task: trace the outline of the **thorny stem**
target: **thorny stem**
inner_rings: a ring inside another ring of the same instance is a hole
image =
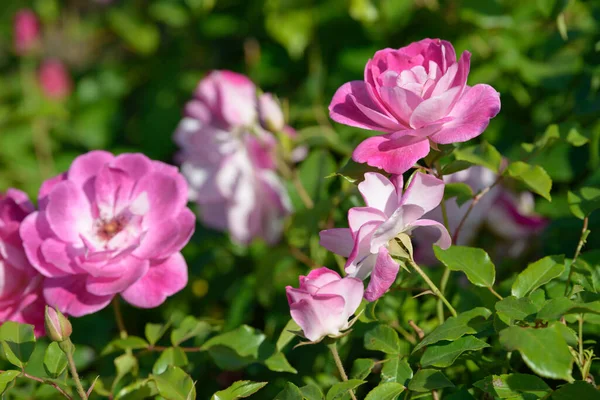
[[[328,345],[328,347],[331,352],[341,377],[343,381],[348,381],[348,378],[345,371],[342,363],[337,349],[336,342],[334,342]],[[353,400],[357,400],[353,390],[349,391],[351,397]]]
[[[49,380],[45,380],[41,378],[22,372],[20,376],[18,377],[25,378],[26,378],[34,381],[52,386],[66,398],[72,400],[72,397],[67,393],[59,386],[56,383]],[[0,370],[0,374],[1,373],[7,372],[4,370]]]
[[[75,363],[73,356],[73,351],[65,351],[71,376],[75,382],[76,389],[79,395],[82,400],[87,400],[88,398],[87,394],[82,385],[76,368]],[[69,340],[71,339],[66,339]]]
[[[418,265],[417,265],[411,257],[408,261],[413,268],[423,279],[429,286],[433,292],[447,307],[453,316],[457,317],[457,312],[438,288]]]
[[[489,186],[483,189],[474,196],[472,201],[467,210],[467,211],[460,221],[454,233],[452,243],[456,244],[461,230],[466,220],[470,214],[473,209],[483,197],[486,194],[493,188],[502,180],[503,176],[501,171],[498,176],[494,182]]]
[[[573,272],[573,267],[579,255],[587,237],[588,233],[588,217],[586,216],[583,221],[583,225],[578,244],[574,255],[570,265],[571,265],[568,277],[566,284],[564,295],[566,296],[568,294]]]

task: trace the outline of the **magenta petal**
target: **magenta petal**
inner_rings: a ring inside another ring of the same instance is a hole
[[[454,87],[445,91],[437,97],[432,97],[420,103],[415,109],[411,116],[410,121],[411,127],[418,129],[435,123],[448,115],[451,107],[462,91],[462,87]]]
[[[93,222],[91,212],[91,207],[88,200],[82,190],[71,181],[63,181],[57,185],[48,196],[48,204],[46,210],[46,215],[49,225],[54,233],[61,239],[68,242],[77,243],[80,241],[80,233],[91,229]]]
[[[44,209],[47,204],[47,197],[54,187],[61,182],[67,179],[67,173],[63,173],[58,175],[43,182],[40,188],[38,195],[38,205],[40,209]]]
[[[431,175],[418,172],[413,177],[402,198],[401,202],[406,205],[411,204],[417,205],[424,209],[425,214],[426,213],[436,208],[441,202],[443,198],[445,186],[443,181]]]
[[[391,258],[386,247],[380,247],[375,265],[367,288],[364,294],[364,298],[369,301],[374,301],[381,297],[391,286],[395,282],[399,269],[398,263]]]
[[[431,136],[431,140],[436,143],[445,144],[467,141],[479,135],[485,130],[489,123],[490,119],[497,115],[500,110],[500,96],[498,92],[489,85],[479,84],[470,88],[466,88],[464,93],[449,114],[454,119],[444,125],[442,129],[437,133]]]
[[[132,154],[126,153],[117,156],[110,164],[111,167],[120,169],[126,172],[130,179],[134,180],[138,180],[152,170],[153,166],[152,161],[143,154],[137,153]]]
[[[188,279],[187,265],[181,253],[176,253],[167,259],[161,262],[153,263],[147,273],[140,279],[122,293],[122,297],[128,302],[133,305],[142,308],[151,308],[156,307],[163,303],[167,297],[172,295],[180,291],[186,286]]]
[[[348,125],[365,129],[373,130],[394,131],[402,128],[401,125],[385,114],[385,110],[382,110],[374,103],[369,94],[365,82],[361,81],[353,81],[345,84],[338,89],[334,95],[329,108],[331,118],[337,122]],[[379,119],[375,121],[365,115],[364,111],[368,112],[372,118]],[[356,104],[360,104],[360,108]]]
[[[74,183],[79,187],[83,188],[88,180],[96,175],[104,165],[112,161],[114,157],[111,153],[104,151],[96,150],[98,151],[92,151],[76,158],[71,165],[67,174],[68,180]]]
[[[152,172],[145,175],[138,181],[135,189],[132,195],[132,199],[135,199],[142,194],[146,193],[149,203],[149,211],[144,218],[144,226],[154,226],[162,221],[176,217],[180,213],[187,203],[187,184],[182,176],[178,174],[173,176],[168,170],[162,171],[158,171],[156,169]]]
[[[335,228],[321,231],[319,235],[320,237],[320,245],[324,247],[328,250],[343,257],[347,257],[351,254],[354,243],[351,232],[349,228]]]
[[[117,277],[98,277],[88,276],[86,283],[86,290],[92,294],[100,296],[109,295],[113,295],[123,291],[136,282],[147,273],[149,266],[149,261],[145,260],[140,260],[134,257],[127,257],[120,262],[122,273]]]
[[[444,225],[436,221],[432,220],[425,219],[421,219],[414,222],[409,226],[411,230],[415,228],[424,227],[435,228],[438,232],[438,238],[434,244],[438,245],[440,247],[445,250],[451,246],[452,240],[447,230]]]
[[[43,289],[44,297],[49,306],[55,307],[64,314],[79,317],[97,312],[107,306],[113,298],[113,295],[103,296],[97,296],[90,293],[86,290],[86,275],[72,275],[56,278],[49,278],[45,279]]]
[[[82,272],[77,266],[75,259],[76,255],[69,244],[63,242],[53,238],[50,238],[43,241],[40,248],[41,253],[45,261],[60,269],[62,271],[67,274],[77,274]]]
[[[354,151],[353,156],[353,160],[360,163],[366,163],[371,166],[380,168],[390,173],[397,174],[401,174],[412,168],[416,162],[427,155],[430,149],[428,140],[424,139],[410,145],[389,150],[383,150],[390,145],[389,135],[382,135],[369,138],[360,143]]]

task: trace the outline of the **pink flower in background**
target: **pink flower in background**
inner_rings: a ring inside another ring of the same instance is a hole
[[[69,96],[72,91],[72,81],[69,73],[64,64],[58,60],[46,60],[41,64],[38,74],[39,83],[43,93],[47,97],[54,100],[61,100]]]
[[[4,194],[0,194],[0,322],[11,321],[35,325],[35,332],[38,337],[44,334],[44,308],[45,304],[42,294],[42,282],[43,278],[31,265],[27,259],[19,232],[19,228],[24,218],[35,210],[25,193],[14,189],[10,189]]]
[[[276,171],[275,151],[277,144],[274,134],[266,129],[281,129],[283,133],[290,135],[289,127],[283,126],[283,115],[271,95],[265,94],[258,99],[256,86],[245,76],[229,71],[214,71],[200,82],[193,98],[185,107],[186,116],[179,125],[175,133],[175,141],[182,148],[178,156],[182,164],[182,172],[190,184],[190,199],[200,204],[201,219],[204,224],[215,229],[229,232],[233,240],[246,245],[258,236],[270,243],[276,243],[281,236],[284,218],[292,211],[287,191]]]
[[[40,37],[40,24],[37,15],[32,10],[26,9],[22,9],[15,14],[13,22],[13,39],[15,52],[19,55],[24,55],[35,49],[39,43]]]
[[[457,62],[453,46],[448,42],[437,39],[424,39],[397,50],[389,49],[378,51],[365,67],[364,81],[353,81],[345,84],[337,90],[329,107],[331,118],[340,123],[369,130],[381,131],[388,134],[367,139],[354,150],[353,159],[358,162],[381,168],[390,173],[399,174],[408,170],[420,159],[430,152],[430,143],[445,144],[467,141],[481,134],[500,109],[499,94],[490,85],[480,84],[471,87],[466,84],[470,66],[470,53],[465,51]]]
[[[371,278],[365,293],[365,299],[373,301],[379,298],[388,290],[395,280],[400,266],[391,256],[388,249],[389,242],[401,233],[410,234],[415,228],[424,227],[432,228],[437,234],[436,244],[445,249],[451,245],[451,239],[443,224],[429,219],[421,219],[424,215],[439,205],[443,197],[444,183],[435,177],[421,173],[416,173],[403,194],[403,180],[401,175],[391,177],[393,182],[381,174],[375,173],[365,173],[365,179],[358,186],[367,207],[355,207],[350,209],[348,213],[349,228],[339,228],[320,231],[320,242],[322,246],[335,253],[348,258],[345,268],[348,275],[362,279]]]
[[[20,231],[26,253],[32,265],[45,277],[43,291],[47,303],[68,315],[81,316],[103,309],[117,293],[132,305],[144,308],[156,307],[164,302],[167,297],[183,289],[187,282],[187,265],[180,252],[194,231],[195,217],[187,207],[187,184],[175,167],[149,159],[141,154],[124,154],[116,156],[104,151],[93,151],[76,158],[67,172],[43,183],[39,195],[39,211],[32,213],[23,221]]]
[[[293,320],[301,327],[305,337],[311,341],[315,342],[327,336],[338,336],[341,332],[349,327],[349,318],[354,314],[361,302],[364,289],[362,281],[356,278],[350,277],[341,278],[339,274],[327,268],[323,267],[312,271],[306,276],[299,276],[300,285],[298,289],[289,286],[285,288]]]
[[[539,234],[547,224],[547,220],[535,214],[534,209],[534,196],[529,192],[522,192],[518,194],[501,185],[495,185],[475,206],[465,221],[458,237],[457,245],[466,245],[473,244],[481,230],[486,227],[509,245],[502,250],[503,254],[516,258],[527,246],[527,239]],[[495,173],[488,169],[478,166],[474,166],[465,170],[444,176],[444,183],[467,183],[476,193],[493,184],[497,177]],[[446,201],[449,228],[451,232],[455,232],[460,222],[470,206],[471,200],[459,206],[454,197]],[[429,264],[436,263],[436,258],[428,245],[416,247],[415,257],[419,262]],[[420,231],[415,234],[415,241],[419,244],[429,243],[431,239],[427,232]],[[437,207],[425,216],[442,223],[441,208]]]

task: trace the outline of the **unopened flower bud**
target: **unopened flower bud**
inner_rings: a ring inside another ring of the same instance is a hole
[[[35,13],[28,9],[24,9],[17,12],[14,17],[13,28],[14,49],[17,54],[22,55],[29,53],[38,46],[40,37],[40,26],[39,21]]]
[[[68,340],[72,332],[72,325],[64,315],[59,311],[53,308],[46,306],[45,315],[45,326],[47,335],[52,341],[61,342]]]
[[[71,94],[72,90],[72,83],[71,78],[67,69],[63,63],[57,60],[47,60],[40,67],[38,75],[39,83],[44,94],[47,97],[54,100],[63,100]]]
[[[269,93],[265,93],[259,96],[259,113],[260,121],[264,128],[272,132],[279,132],[284,128],[285,124],[283,112],[277,100]]]

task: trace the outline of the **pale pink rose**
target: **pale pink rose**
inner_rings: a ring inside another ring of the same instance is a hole
[[[299,276],[300,285],[298,289],[289,286],[285,287],[292,318],[302,329],[304,336],[311,341],[318,341],[327,336],[337,336],[349,327],[349,318],[354,314],[361,302],[364,289],[362,281],[356,278],[350,277],[341,278],[339,274],[327,268],[323,267],[312,271],[306,276]]]
[[[480,84],[471,87],[466,84],[470,66],[470,53],[465,51],[457,62],[455,51],[450,43],[437,39],[424,39],[397,50],[387,49],[376,52],[373,59],[369,60],[365,68],[364,81],[353,81],[345,84],[337,90],[329,107],[331,118],[340,123],[361,128],[385,132],[386,135],[372,137],[362,142],[353,152],[353,160],[380,168],[390,173],[399,174],[408,170],[420,159],[430,152],[430,143],[445,144],[467,141],[481,134],[500,109],[499,94],[490,85]]]
[[[40,38],[40,24],[37,15],[32,10],[26,9],[22,9],[15,14],[13,22],[13,39],[15,52],[19,55],[24,55],[32,51],[38,46]]]
[[[64,99],[70,95],[72,91],[72,83],[70,75],[65,65],[60,60],[46,60],[40,67],[38,74],[38,78],[41,89],[45,96],[51,99],[58,100]]]
[[[424,215],[439,205],[443,197],[444,185],[442,181],[430,175],[416,172],[403,195],[403,180],[401,175],[393,176],[391,181],[379,173],[365,173],[365,179],[358,186],[367,207],[355,207],[350,209],[348,213],[349,228],[339,228],[320,231],[320,242],[322,246],[335,253],[348,258],[345,268],[348,275],[362,279],[371,278],[365,293],[365,299],[373,301],[379,298],[388,290],[395,280],[400,266],[391,256],[388,249],[389,242],[393,240],[401,233],[411,234],[414,229],[421,227],[433,228],[437,235],[436,244],[445,249],[451,245],[451,239],[443,224],[429,219],[421,219]]]
[[[4,194],[0,194],[0,322],[11,321],[35,325],[35,332],[38,337],[44,334],[44,308],[45,304],[42,294],[42,282],[43,278],[31,265],[27,259],[19,232],[19,228],[24,218],[35,210],[25,193],[15,189],[10,189]]]
[[[547,224],[547,220],[534,212],[534,198],[530,192],[514,193],[508,188],[500,184],[495,186],[487,193],[481,199],[473,208],[464,223],[458,237],[457,245],[471,245],[485,226],[509,245],[503,251],[504,255],[516,257],[527,247],[527,239],[540,233]],[[474,166],[464,170],[444,176],[444,183],[467,183],[475,194],[493,184],[497,177],[495,173],[488,169],[478,166]],[[459,206],[454,197],[446,201],[446,207],[450,232],[455,232],[471,204],[470,200]],[[415,255],[419,262],[427,264],[433,264],[437,262],[430,246],[418,244],[428,243],[431,239],[426,232],[420,231],[414,236],[417,243]],[[443,221],[441,207],[437,207],[425,216],[441,223]]]
[[[255,85],[245,76],[229,71],[214,71],[200,82],[193,99],[186,106],[186,116],[179,125],[175,133],[175,140],[181,150],[178,157],[182,165],[182,172],[190,184],[190,199],[196,201],[200,206],[201,219],[204,224],[215,229],[229,232],[235,242],[246,244],[259,237],[271,244],[279,241],[283,228],[283,220],[291,211],[291,204],[285,187],[276,171],[275,151],[277,143],[274,135],[261,126]]]
[[[26,253],[32,265],[45,277],[43,291],[47,303],[64,313],[77,317],[95,312],[105,307],[118,293],[130,304],[143,308],[155,307],[163,303],[167,297],[183,289],[187,282],[187,265],[180,252],[194,231],[195,216],[187,207],[187,183],[175,167],[148,158],[140,153],[115,156],[105,151],[92,151],[75,159],[67,172],[44,182],[39,192],[39,211],[30,214],[22,223],[20,231]]]
[[[268,93],[261,94],[258,101],[260,121],[264,128],[272,132],[278,132],[284,129],[285,123],[283,112],[279,104],[272,94]]]

